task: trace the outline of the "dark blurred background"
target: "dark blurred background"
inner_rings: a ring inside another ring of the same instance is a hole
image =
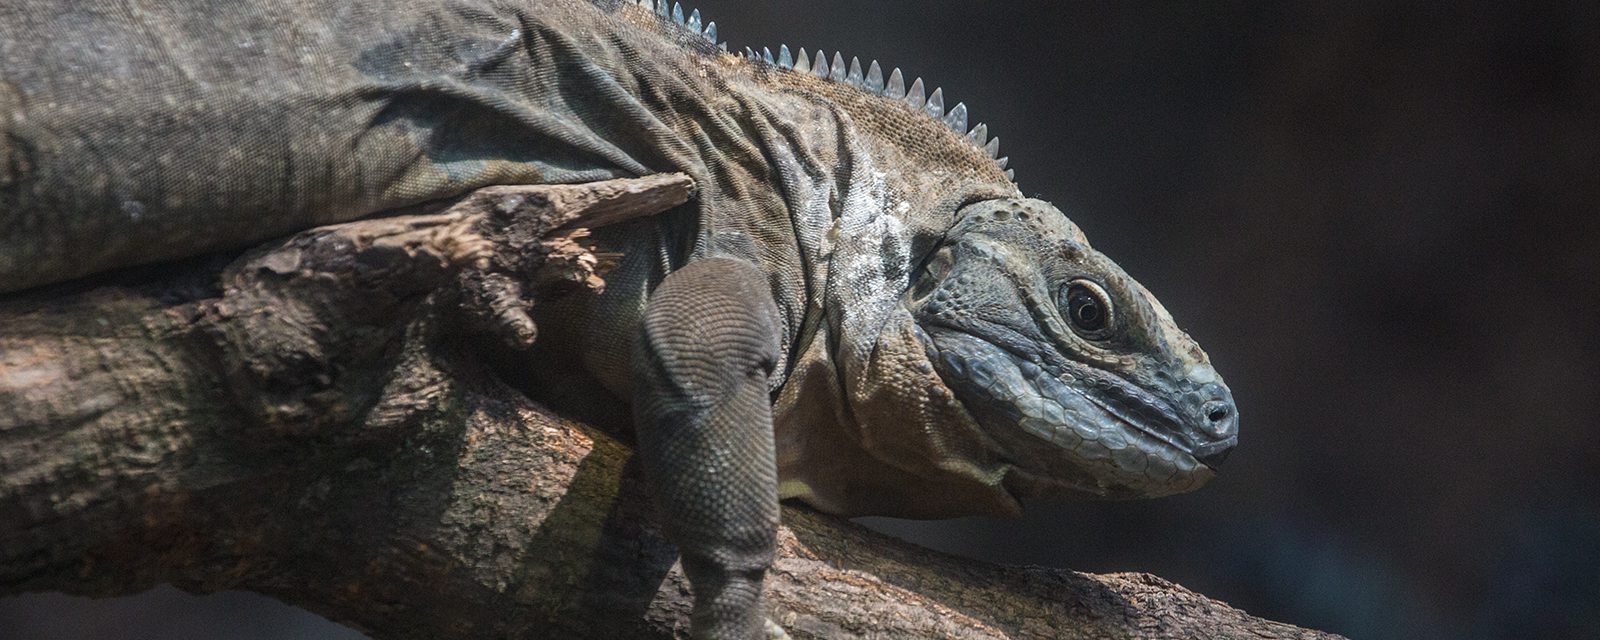
[[[1145,502],[1036,505],[1021,522],[977,519],[922,524],[870,518],[871,525],[933,547],[992,560],[1094,571],[1149,571],[1259,615],[1366,639],[1600,638],[1600,264],[1600,2],[1313,3],[1210,2],[929,2],[925,0],[768,2],[704,1],[700,8],[735,46],[787,43],[877,59],[943,86],[1000,136],[1025,193],[1058,203],[1106,253],[1150,287],[1211,355],[1235,391],[1242,412],[1242,443],[1217,480],[1196,494]],[[360,638],[358,633],[246,593],[194,598],[164,587],[144,596],[103,602],[41,594],[0,600],[0,636],[8,638]]]

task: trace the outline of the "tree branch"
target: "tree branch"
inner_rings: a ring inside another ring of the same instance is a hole
[[[670,175],[574,186],[494,187],[449,206],[312,230],[236,257],[203,259],[0,298],[0,593],[49,590],[110,597],[169,582],[197,593],[242,588],[272,595],[382,638],[577,637],[683,637],[691,602],[674,551],[654,528],[626,446],[607,434],[556,416],[498,380],[483,363],[485,352],[528,345],[536,335],[527,307],[569,288],[600,286],[605,260],[583,249],[584,228],[662,211],[687,201],[693,187],[685,177]],[[1037,638],[1144,637],[1331,637],[1255,618],[1151,576],[1001,567],[932,553],[804,509],[788,508],[768,591],[773,616],[799,638],[880,637]]]

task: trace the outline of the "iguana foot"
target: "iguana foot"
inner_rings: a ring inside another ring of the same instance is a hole
[[[769,379],[779,357],[779,316],[763,274],[748,263],[730,258],[702,258],[667,276],[649,299],[634,357],[634,406],[638,429],[638,452],[669,538],[678,546],[695,597],[691,635],[698,640],[751,640],[770,636],[773,625],[762,616],[761,595],[764,575],[773,560],[779,514]]]

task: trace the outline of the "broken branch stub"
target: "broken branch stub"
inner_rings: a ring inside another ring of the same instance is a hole
[[[614,263],[614,256],[597,255],[585,241],[590,229],[612,225],[661,212],[687,202],[695,190],[692,179],[676,173],[576,185],[498,186],[479,189],[451,206],[446,213],[464,215],[474,219],[476,232],[500,248],[487,263],[464,270],[460,276],[461,306],[471,319],[473,326],[498,336],[508,345],[522,350],[532,345],[538,334],[529,312],[534,301],[533,290],[555,296],[577,286],[597,291],[604,289],[603,275]]]

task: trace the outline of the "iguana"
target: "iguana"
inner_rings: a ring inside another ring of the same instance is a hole
[[[275,3],[22,0],[0,5],[0,291],[11,291],[117,268],[244,246],[291,232],[505,183],[575,183],[675,171],[694,177],[697,198],[660,216],[596,231],[595,243],[622,256],[603,294],[581,294],[537,307],[536,375],[552,384],[580,375],[591,392],[553,402],[631,407],[643,469],[696,594],[693,636],[744,639],[777,630],[762,618],[761,585],[772,558],[779,499],[796,498],[830,513],[925,517],[1018,512],[1020,499],[1038,496],[1147,497],[1200,487],[1236,442],[1237,414],[1230,392],[1201,350],[1146,290],[1094,248],[1060,210],[1020,193],[984,125],[968,128],[968,108],[876,64],[787,50],[729,54],[717,47],[716,26],[676,5],[540,0],[283,1]]]

